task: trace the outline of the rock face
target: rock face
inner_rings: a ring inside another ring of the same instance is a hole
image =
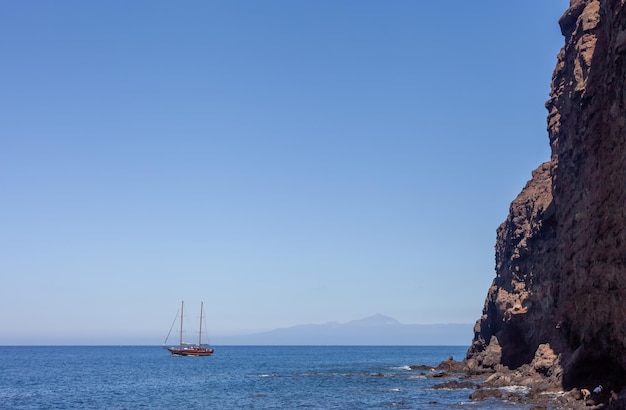
[[[539,166],[532,174],[532,178],[511,205],[509,215],[497,231],[496,256],[496,277],[488,292],[482,316],[476,323],[474,340],[467,354],[467,362],[487,370],[501,364],[513,369],[529,363],[539,372],[556,378],[565,387],[588,387],[600,382],[619,391],[626,381],[626,0],[571,0],[569,8],[559,21],[565,44],[559,55],[552,82],[551,98],[546,104],[548,111],[548,131],[552,154],[550,161]],[[494,364],[494,351],[500,354],[499,363]]]

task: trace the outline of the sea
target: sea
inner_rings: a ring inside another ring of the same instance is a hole
[[[497,399],[475,402],[468,400],[472,389],[433,389],[445,379],[427,377],[428,370],[412,370],[411,366],[420,365],[435,366],[449,357],[461,360],[467,351],[467,346],[215,346],[215,354],[209,357],[188,357],[174,356],[159,346],[0,346],[0,409],[351,409],[527,409],[532,406]]]

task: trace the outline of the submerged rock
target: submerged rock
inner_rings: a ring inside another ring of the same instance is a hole
[[[504,397],[501,391],[497,389],[479,389],[470,394],[469,398],[472,400],[476,401],[480,401],[492,398],[500,398]]]
[[[436,389],[470,389],[476,388],[476,384],[472,382],[468,381],[462,381],[452,380],[450,381],[435,385],[431,388]]]

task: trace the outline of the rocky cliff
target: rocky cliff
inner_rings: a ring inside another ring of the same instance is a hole
[[[553,76],[550,99],[546,104],[551,160],[533,171],[532,178],[511,205],[508,217],[497,231],[496,256],[496,277],[488,292],[482,316],[476,323],[474,339],[465,361],[476,371],[487,370],[500,365],[515,368],[528,364],[538,372],[551,377],[565,387],[584,386],[600,383],[618,389],[626,383],[626,0],[573,0],[559,22],[566,43],[560,52]]]

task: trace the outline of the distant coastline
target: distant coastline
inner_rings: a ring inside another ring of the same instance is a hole
[[[216,336],[212,338],[212,343],[218,345],[348,345],[352,346],[367,345],[380,345],[399,346],[403,345],[444,346],[465,346],[472,336],[473,324],[403,324],[392,318],[382,315],[375,315],[363,319],[342,323],[333,322],[321,324],[307,324],[275,329],[269,331],[245,335],[229,336]]]
[[[467,323],[433,324],[404,324],[390,317],[378,314],[363,319],[350,321],[344,323],[330,322],[319,324],[304,324],[264,331],[236,334],[222,334],[212,331],[209,325],[208,334],[209,343],[216,346],[378,346],[468,346],[473,334],[473,324]],[[16,335],[0,337],[0,346],[161,346],[164,335],[153,333],[148,334],[118,335],[105,334],[73,335],[58,337],[44,337],[36,335]]]

